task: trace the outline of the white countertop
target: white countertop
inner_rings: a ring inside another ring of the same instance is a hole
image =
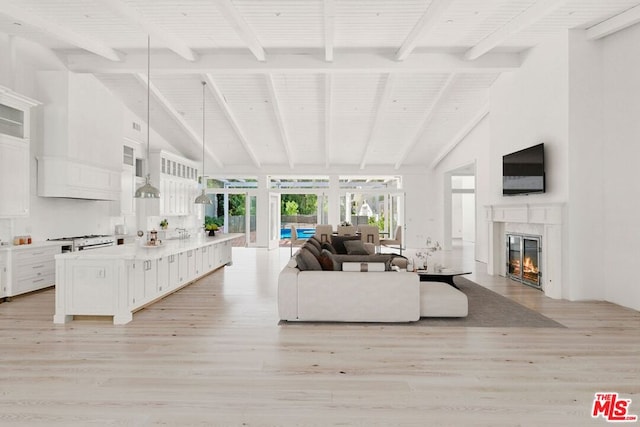
[[[68,242],[56,241],[38,241],[31,244],[19,245],[4,245],[0,246],[0,250],[7,250],[11,251],[16,250],[24,250],[42,248],[46,247],[59,246],[59,247],[69,243]]]
[[[142,259],[146,260],[151,259],[155,259],[178,253],[187,250],[191,250],[214,244],[223,242],[234,239],[243,235],[242,233],[231,233],[227,234],[219,234],[214,237],[202,236],[197,236],[186,239],[166,240],[159,246],[142,246],[139,242],[128,244],[112,246],[96,249],[66,253],[56,255],[56,259],[125,259],[129,260]]]

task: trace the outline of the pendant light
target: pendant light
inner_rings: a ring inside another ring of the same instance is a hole
[[[202,133],[202,160],[203,164],[202,169],[202,188],[201,193],[195,200],[195,204],[202,204],[209,205],[213,204],[212,200],[206,195],[205,191],[206,187],[205,170],[205,92],[206,82],[202,80],[202,88],[203,92],[202,103],[202,109],[203,119],[202,124],[203,128]]]
[[[149,166],[150,160],[150,38],[148,35],[148,44],[147,73],[147,158],[146,163],[147,173],[145,179],[145,184],[137,189],[135,193],[135,198],[160,198],[159,190],[151,185],[150,180]]]

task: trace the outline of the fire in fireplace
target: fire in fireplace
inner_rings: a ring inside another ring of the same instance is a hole
[[[541,236],[535,236],[512,234],[507,234],[506,238],[507,260],[507,276],[522,283],[541,289],[540,255],[541,249]]]

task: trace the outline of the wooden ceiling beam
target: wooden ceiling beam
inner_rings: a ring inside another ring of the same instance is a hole
[[[325,91],[325,109],[324,113],[325,119],[324,133],[325,157],[325,168],[330,166],[331,145],[332,127],[333,126],[332,119],[332,109],[333,99],[332,90],[333,78],[332,74],[325,74],[325,83],[324,87]]]
[[[539,0],[515,18],[493,33],[488,36],[466,52],[463,56],[468,60],[476,60],[505,41],[510,37],[535,23],[563,5],[567,0]]]
[[[133,25],[141,27],[152,39],[162,41],[168,48],[188,61],[194,61],[198,58],[194,51],[180,40],[170,34],[165,30],[161,28],[156,24],[150,21],[142,14],[133,8],[129,6],[121,0],[99,0],[119,15],[123,17]]]
[[[103,43],[89,36],[71,30],[66,27],[57,24],[43,17],[36,14],[31,10],[24,9],[16,6],[11,2],[7,0],[0,0],[0,13],[10,17],[14,20],[37,28],[54,39],[59,40],[85,50],[101,57],[109,61],[122,61],[125,56]]]
[[[404,148],[395,164],[394,169],[398,170],[411,151],[416,146],[429,124],[438,108],[440,103],[445,99],[449,91],[453,86],[456,79],[456,74],[451,74],[441,87],[430,107],[426,110],[425,115],[420,125],[417,129],[409,144]]]
[[[371,125],[366,143],[362,156],[359,168],[364,169],[366,165],[366,161],[371,149],[373,139],[378,128],[382,122],[382,116],[385,111],[385,108],[391,98],[391,94],[395,83],[394,74],[387,74],[384,83],[383,89],[377,103],[376,103],[374,116]]]
[[[446,144],[436,157],[431,164],[431,169],[434,169],[456,146],[490,113],[490,107],[488,102],[480,108],[480,109],[474,116],[454,137],[447,145]]]
[[[638,5],[587,29],[587,38],[591,40],[596,40],[607,36],[636,24],[640,22],[640,5]]]
[[[183,117],[172,104],[152,82],[149,85],[149,89],[152,96],[178,124],[182,129],[198,147],[200,149],[204,143],[202,138],[186,121]],[[148,80],[146,74],[138,73],[133,76],[142,84],[146,90]],[[217,156],[210,149],[206,149],[206,153],[211,157],[219,168],[223,168],[223,164]]]
[[[291,169],[295,168],[292,156],[292,150],[282,112],[278,95],[275,89],[275,84],[273,79],[273,75],[269,74],[264,76],[265,78],[269,94],[270,94],[271,102],[278,127],[285,152],[287,157],[287,161]]]
[[[253,164],[256,168],[260,169],[261,165],[247,138],[244,133],[240,124],[230,107],[214,79],[212,75],[205,73],[204,78],[207,83],[207,87],[216,100],[227,120],[234,130],[247,154],[248,154]]]
[[[334,44],[335,20],[335,9],[334,0],[324,0],[324,15],[323,19],[324,25],[324,34],[325,56],[325,61],[329,62],[333,62]]]
[[[259,61],[266,61],[266,55],[263,46],[253,30],[244,19],[231,0],[216,0],[215,3],[221,13],[226,20],[232,27],[247,46],[254,56]]]
[[[153,52],[155,74],[233,74],[308,73],[312,74],[327,73],[414,73],[418,72],[451,73],[500,72],[513,71],[519,68],[522,62],[521,56],[516,53],[488,53],[474,61],[466,61],[461,54],[445,53],[413,53],[404,61],[396,61],[391,50],[387,56],[373,51],[360,51],[338,56],[331,62],[326,61],[323,54],[318,53],[298,54],[292,53],[270,54],[269,61],[259,62],[249,54],[202,53],[196,62],[187,61],[169,52]],[[138,73],[146,71],[147,52],[131,51],[122,62],[108,61],[94,55],[72,53],[66,54],[67,66],[72,72],[103,73]]]
[[[396,54],[396,60],[403,61],[412,53],[420,39],[433,30],[438,21],[454,1],[455,0],[433,0],[429,5],[427,9],[410,32],[399,49]]]

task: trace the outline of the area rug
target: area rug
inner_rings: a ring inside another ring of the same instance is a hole
[[[459,276],[455,278],[456,285],[468,296],[468,316],[464,318],[421,318],[415,325],[432,326],[492,327],[518,327],[541,328],[565,328],[565,326],[541,314],[492,291],[469,280]]]

